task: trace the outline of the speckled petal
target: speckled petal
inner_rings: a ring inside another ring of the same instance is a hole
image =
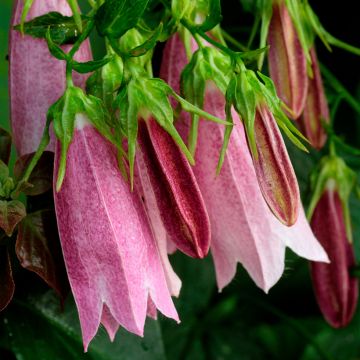
[[[63,93],[65,89],[65,63],[52,57],[44,39],[36,39],[30,36],[22,36],[18,31],[12,30],[10,34],[9,55],[9,85],[11,101],[11,123],[14,142],[19,156],[34,152],[39,145],[45,124],[47,110]],[[72,14],[66,0],[35,0],[28,14],[27,21],[50,11],[56,11],[68,16]],[[90,43],[86,41],[74,57],[79,61],[87,61],[91,59]],[[12,25],[19,24],[23,5],[23,0],[17,0],[15,4]],[[84,86],[86,76],[75,74],[74,79],[77,86]],[[48,150],[54,151],[55,143],[53,136]],[[65,50],[70,49],[66,45]]]
[[[103,308],[105,304],[112,317],[119,325],[136,334],[142,335],[147,311],[149,296],[163,315],[179,320],[168,290],[158,251],[141,201],[136,193],[132,193],[118,170],[115,150],[89,123],[83,115],[77,115],[75,131],[73,141],[69,148],[65,180],[60,191],[54,193],[57,218],[60,237],[66,266],[73,294],[78,308],[85,350],[97,331],[101,320],[106,325],[112,337],[114,320],[104,319]],[[59,142],[55,154],[55,165],[59,160]]]

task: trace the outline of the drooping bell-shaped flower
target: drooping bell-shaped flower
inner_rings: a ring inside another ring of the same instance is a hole
[[[72,291],[78,308],[85,349],[98,330],[100,322],[106,327],[112,339],[119,325],[138,335],[142,335],[147,312],[154,317],[157,308],[166,316],[178,320],[177,314],[171,299],[156,243],[153,237],[141,199],[136,192],[131,192],[130,187],[119,172],[116,155],[116,149],[90,124],[86,114],[76,114],[72,143],[68,147],[65,177],[59,192],[54,192],[56,212],[62,248]],[[62,144],[58,141],[55,154],[55,179],[57,179]]]
[[[323,122],[329,123],[330,119],[329,110],[318,62],[314,46],[310,51],[312,74],[312,78],[309,78],[309,85],[304,110],[302,115],[299,120],[300,127],[304,135],[310,142],[313,147],[320,150],[325,144],[327,137],[326,132],[322,123]]]
[[[301,44],[294,25],[284,0],[275,0],[273,3],[273,10],[268,32],[268,44],[270,45],[268,58],[269,60],[269,69],[270,75],[276,86],[277,93],[288,109],[288,115],[292,118],[297,120],[303,111],[308,91],[307,58],[306,54]]]
[[[331,180],[315,208],[311,221],[311,226],[315,235],[327,252],[330,259],[330,264],[326,264],[314,262],[311,263],[311,271],[314,289],[317,301],[323,315],[329,324],[336,328],[345,326],[351,321],[356,309],[358,298],[359,283],[357,278],[351,276],[350,270],[355,264],[355,257],[354,250],[347,236],[343,210],[340,197]]]
[[[218,286],[221,289],[229,283],[235,275],[237,263],[241,262],[257,285],[266,291],[278,281],[284,269],[285,246],[288,246],[300,256],[321,261],[328,261],[327,255],[313,235],[307,222],[303,211],[300,206],[298,218],[293,226],[288,227],[280,223],[269,209],[262,195],[256,175],[252,158],[249,151],[243,125],[237,114],[233,110],[234,129],[230,137],[228,147],[220,174],[216,176],[216,171],[218,163],[218,156],[223,143],[224,131],[222,126],[208,122],[200,121],[197,147],[195,157],[196,163],[194,171],[209,214],[212,234],[211,250],[215,263]],[[179,81],[177,77],[186,64],[186,56],[180,41],[178,37],[173,37],[167,44],[164,51],[161,73],[166,80],[176,89]],[[221,118],[225,118],[225,98],[218,88],[208,83],[203,103],[206,111]],[[191,120],[185,115],[177,123],[177,127],[184,138],[187,138]]]
[[[11,103],[11,123],[14,142],[19,156],[35,152],[40,142],[46,120],[46,114],[49,107],[61,96],[65,89],[65,62],[55,59],[50,53],[45,39],[39,39],[26,35],[22,35],[18,30],[10,30],[9,57],[10,64],[9,71],[9,83]],[[27,21],[51,11],[56,11],[70,17],[71,11],[66,0],[34,0],[28,14]],[[91,60],[90,43],[86,41],[82,45],[74,58],[79,61],[86,61]],[[14,12],[12,20],[12,26],[20,23],[23,6],[23,0],[16,0],[14,7]],[[86,78],[77,74],[74,79],[77,86],[83,86]],[[54,143],[53,139],[47,149],[54,151]],[[69,48],[65,45],[65,50]]]

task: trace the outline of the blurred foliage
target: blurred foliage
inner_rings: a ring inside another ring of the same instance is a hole
[[[102,328],[91,345],[88,354],[83,354],[80,328],[74,302],[69,296],[63,307],[53,292],[33,274],[21,269],[18,263],[13,260],[13,269],[16,286],[14,301],[0,316],[0,360],[47,360],[82,359],[105,360],[119,359],[124,360],[148,359],[195,360],[209,359],[222,360],[290,360],[316,360],[320,359],[351,360],[360,359],[360,308],[351,324],[345,329],[335,330],[327,325],[320,314],[312,291],[307,262],[288,252],[285,273],[282,279],[267,295],[257,288],[240,265],[234,281],[219,294],[216,288],[213,265],[210,257],[202,261],[190,259],[179,253],[171,257],[175,270],[183,281],[183,287],[180,298],[175,300],[182,323],[178,325],[159,314],[160,322],[148,320],[144,339],[139,338],[123,330],[119,331],[112,345]],[[328,29],[342,38],[359,46],[357,14],[354,3],[339,8],[337,3],[326,2],[326,8],[313,1],[313,5]],[[319,57],[353,95],[360,102],[360,73],[357,69],[360,59],[336,49],[331,55],[319,46]],[[11,11],[11,0],[0,0],[0,125],[9,130],[9,119],[7,85],[7,40]],[[251,14],[246,14],[238,0],[223,0],[224,28],[240,41],[246,41],[254,19]],[[336,131],[353,146],[360,147],[360,115],[343,100],[334,118]],[[288,148],[296,169],[305,203],[308,198],[308,178],[320,155],[314,152],[307,156],[289,144]],[[351,204],[356,253],[360,260],[360,202],[353,197]],[[330,104],[334,104],[338,95],[325,80]],[[93,38],[93,48],[96,59],[102,52],[102,46]],[[360,173],[359,159],[348,158],[355,170]],[[243,0],[248,9],[251,2]],[[159,64],[155,58],[155,68]]]

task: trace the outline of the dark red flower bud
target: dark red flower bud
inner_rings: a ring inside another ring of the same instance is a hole
[[[320,71],[316,54],[315,48],[311,48],[310,54],[312,63],[312,69],[313,77],[309,79],[309,83],[307,96],[304,111],[300,119],[300,126],[303,133],[308,139],[314,148],[321,149],[325,144],[327,136],[322,124],[322,121],[329,122],[330,119],[328,106],[324,90]]]
[[[262,106],[257,109],[254,127],[255,131],[256,145],[258,149],[257,158],[253,157],[256,172],[261,191],[268,205],[277,218],[283,223],[289,226],[293,225],[296,221],[298,217],[300,204],[300,194],[297,179],[284,142],[273,115],[266,106]]]
[[[141,180],[145,176],[149,178],[158,208],[152,211],[159,211],[165,228],[171,240],[176,244],[177,248],[189,256],[202,258],[208,254],[210,243],[210,223],[203,199],[191,167],[183,153],[172,138],[153,118],[139,122],[137,161]],[[146,202],[147,194],[144,194]]]
[[[355,264],[354,250],[347,236],[342,203],[338,193],[335,189],[327,187],[316,206],[311,221],[311,226],[315,235],[329,256],[330,264],[311,262],[311,271],[316,298],[322,313],[328,323],[335,328],[346,326],[351,320],[354,314],[356,308],[358,297],[358,279],[350,276],[350,270]]]
[[[296,119],[300,116],[304,108],[307,92],[308,83],[307,68],[307,61],[306,56],[287,8],[284,1],[274,1],[273,13],[269,28],[268,37],[268,44],[270,45],[269,54],[269,67],[270,75],[275,84],[278,95],[288,108],[289,117]]]

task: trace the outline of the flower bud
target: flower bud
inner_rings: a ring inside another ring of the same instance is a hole
[[[254,165],[261,191],[269,207],[276,217],[283,223],[289,226],[293,225],[296,221],[298,217],[300,202],[300,195],[299,188],[296,176],[284,142],[273,115],[267,107],[264,105],[257,108],[254,126],[255,141],[258,150],[257,156],[253,156]]]
[[[326,188],[316,206],[311,221],[311,226],[315,235],[326,251],[330,260],[330,264],[311,262],[311,271],[314,289],[317,301],[323,315],[329,324],[336,328],[346,326],[351,320],[354,314],[356,308],[358,297],[358,278],[351,277],[350,270],[355,264],[355,259],[354,250],[347,236],[345,221],[342,202],[333,180],[329,180]]]
[[[148,178],[152,186],[151,192],[153,192],[164,226],[170,239],[174,242],[179,250],[192,257],[202,258],[207,255],[210,244],[210,225],[203,199],[190,165],[182,152],[173,139],[152,117],[147,120],[139,122],[139,129],[138,136],[139,148],[137,152],[139,176],[142,181]],[[146,201],[148,195],[145,191],[144,197]],[[154,208],[149,211],[156,211]]]
[[[303,113],[299,120],[300,120],[300,127],[303,133],[308,139],[314,148],[321,149],[325,144],[327,136],[322,124],[322,121],[329,123],[330,118],[329,111],[319,67],[315,48],[313,47],[310,52],[311,60],[311,64],[313,77],[309,79],[309,83],[306,101]]]
[[[274,1],[272,18],[270,23],[268,35],[268,44],[270,45],[269,54],[269,67],[270,75],[276,85],[277,93],[288,109],[288,113],[289,117],[296,119],[300,116],[304,108],[308,87],[307,64],[306,56],[299,39],[296,30],[284,1]]]

